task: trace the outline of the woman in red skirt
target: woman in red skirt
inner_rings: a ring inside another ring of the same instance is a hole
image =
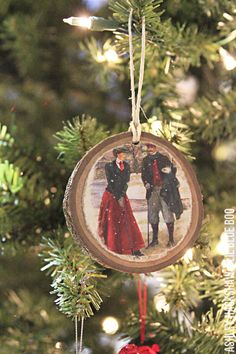
[[[125,156],[126,148],[118,148],[113,150],[115,158],[113,161],[105,165],[105,171],[108,184],[102,198],[99,214],[98,225],[98,229],[99,235],[103,240],[108,249],[119,254],[130,254],[136,256],[143,256],[140,250],[141,248],[145,247],[144,241],[132,211],[129,200],[126,194],[130,177],[130,165],[125,161]]]

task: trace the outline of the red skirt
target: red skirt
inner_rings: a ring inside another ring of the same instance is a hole
[[[109,191],[105,191],[103,195],[100,207],[98,222],[98,231],[99,235],[104,241],[108,249],[114,252],[121,254],[132,254],[133,251],[137,251],[145,246],[143,238],[134,216],[127,195],[124,196],[124,204],[122,208],[117,200]]]

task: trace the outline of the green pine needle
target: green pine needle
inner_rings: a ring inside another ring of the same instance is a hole
[[[79,247],[69,243],[62,246],[56,241],[49,239],[43,238],[41,257],[46,264],[41,269],[51,275],[52,279],[51,285],[53,289],[50,293],[56,295],[57,297],[55,301],[60,311],[69,317],[81,319],[83,317],[88,317],[93,316],[94,310],[99,311],[102,301],[97,289],[98,280],[106,278],[106,276],[102,274],[102,269],[95,265],[90,256],[82,253]]]
[[[61,158],[64,162],[67,167],[70,168],[74,167],[81,158],[89,149],[108,136],[108,132],[104,128],[102,125],[98,125],[97,120],[88,116],[82,115],[82,117],[77,117],[73,118],[72,122],[68,122],[64,125],[63,129],[55,134],[55,136],[58,142],[55,148],[60,153],[59,158]]]

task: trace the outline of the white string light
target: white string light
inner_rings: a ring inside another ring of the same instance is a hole
[[[224,233],[222,233],[220,238],[220,242],[218,244],[216,248],[217,252],[222,255],[226,255],[228,252],[227,235]]]
[[[116,63],[120,60],[119,59],[118,55],[114,49],[107,49],[109,50],[105,51],[104,56],[105,57],[107,61],[114,63]]]
[[[116,318],[112,317],[113,316],[108,316],[103,320],[102,325],[103,331],[107,334],[115,334],[119,328],[119,324]]]
[[[92,20],[91,17],[72,17],[68,18],[62,19],[64,20],[62,21],[70,25],[74,26],[78,26],[84,28],[91,29]]]
[[[113,31],[117,30],[118,27],[118,23],[114,20],[110,19],[106,19],[101,17],[89,16],[91,17],[84,16],[82,17],[76,17],[64,18],[63,21],[64,22],[70,25],[74,26],[78,26],[80,27],[89,29],[93,31]]]
[[[193,253],[192,249],[188,249],[184,255],[183,258],[186,263],[190,263],[188,262],[192,261],[193,257]]]
[[[226,70],[230,71],[236,68],[236,59],[226,50],[222,47],[220,47],[219,52],[223,62],[224,66]]]
[[[166,299],[164,295],[161,295],[157,294],[154,298],[154,302],[156,310],[159,312],[164,311],[164,312],[168,312],[169,310],[169,305],[166,301]]]
[[[62,343],[61,342],[58,342],[55,344],[55,348],[58,349],[62,349]]]
[[[162,129],[162,122],[160,120],[156,120],[152,122],[151,125],[152,130],[156,133],[157,132]]]
[[[106,50],[102,53],[103,52],[99,51],[98,52],[95,58],[98,63],[108,62],[107,63],[115,64],[120,62],[120,59],[118,55],[114,49],[111,48]]]

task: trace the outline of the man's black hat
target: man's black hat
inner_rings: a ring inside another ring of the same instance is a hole
[[[128,147],[122,146],[124,147],[120,147],[113,149],[113,154],[116,158],[118,155],[118,154],[124,152],[122,153],[127,153],[130,151],[126,148]]]

